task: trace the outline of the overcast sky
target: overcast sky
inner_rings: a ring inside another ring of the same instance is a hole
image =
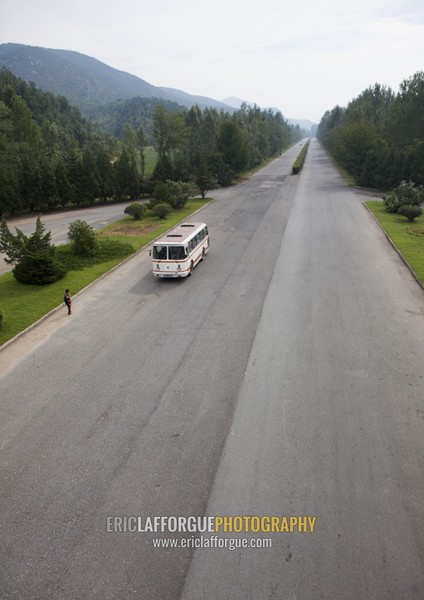
[[[220,0],[0,0],[0,43],[11,42],[77,51],[91,56],[113,67],[133,74],[154,85],[177,88],[192,94],[208,96],[220,100],[233,95],[265,107],[278,107],[286,117],[319,121],[325,111],[337,105],[343,106],[375,82],[390,86],[396,92],[401,81],[424,69],[424,0]]]

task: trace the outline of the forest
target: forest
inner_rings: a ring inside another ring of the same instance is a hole
[[[376,84],[364,91],[344,108],[337,106],[324,114],[317,131],[317,136],[336,161],[352,175],[357,185],[385,190],[393,189],[403,181],[411,181],[418,185],[424,185],[424,72],[420,71],[401,83],[397,94],[391,88]]]
[[[240,110],[231,114],[211,108],[200,109],[196,106],[178,111],[167,109],[161,102],[155,106],[151,124],[153,140],[158,159],[152,176],[145,175],[145,151],[149,141],[142,124],[135,129],[128,121],[122,125],[120,138],[107,133],[87,119],[63,97],[39,90],[33,83],[27,83],[4,68],[0,73],[0,216],[71,206],[89,205],[99,201],[134,199],[153,192],[156,182],[167,181],[194,182],[200,191],[230,184],[243,172],[278,154],[303,136],[301,129],[289,125],[280,113],[244,105]]]

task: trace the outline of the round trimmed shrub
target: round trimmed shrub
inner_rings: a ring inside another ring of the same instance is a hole
[[[165,219],[167,215],[171,213],[172,212],[172,208],[169,204],[165,203],[160,203],[153,207],[152,211],[154,215],[158,217],[160,219]]]
[[[144,217],[146,212],[146,208],[143,204],[139,203],[133,203],[131,204],[125,208],[124,213],[129,215],[133,217],[135,220],[139,220],[143,218]]]
[[[79,219],[69,224],[68,237],[71,242],[73,251],[76,255],[83,256],[91,256],[95,255],[98,249],[98,245],[94,229],[85,221]]]

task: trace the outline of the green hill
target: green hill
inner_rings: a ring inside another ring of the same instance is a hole
[[[211,107],[233,111],[223,103],[206,97],[194,96],[178,90],[153,86],[141,78],[113,68],[94,58],[68,50],[52,49],[9,43],[0,45],[0,68],[4,67],[24,80],[33,82],[42,90],[66,97],[70,103],[76,106],[86,114],[92,108],[122,100],[126,100],[136,97],[161,99],[188,107],[198,104],[201,108]]]
[[[135,97],[128,100],[118,100],[112,103],[96,107],[86,112],[87,117],[104,131],[111,134],[117,138],[122,139],[126,125],[129,124],[134,130],[138,130],[142,125],[148,145],[154,145],[153,129],[154,115],[156,108],[159,103],[163,105],[166,110],[170,112],[181,112],[185,108],[175,103],[154,98],[147,98]]]

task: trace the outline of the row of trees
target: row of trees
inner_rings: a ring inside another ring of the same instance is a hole
[[[28,84],[4,69],[0,73],[0,215],[29,211],[81,202],[91,197],[91,174],[94,168],[101,170],[104,163],[110,166],[110,156],[115,156],[119,145],[117,141],[95,129],[65,98],[41,91],[32,84]]]
[[[238,174],[259,164],[264,160],[281,152],[291,143],[303,137],[299,127],[290,127],[280,113],[275,114],[270,110],[262,110],[256,106],[251,107],[243,104],[240,110],[231,115],[225,112],[210,108],[203,110],[195,106],[181,113],[168,112],[160,104],[156,109],[154,120],[154,130],[155,146],[158,153],[158,160],[153,176],[155,180],[187,181],[192,178],[201,190],[211,184],[229,185]]]
[[[421,71],[401,83],[399,92],[395,93],[388,87],[377,84],[364,91],[344,108],[338,106],[325,113],[318,127],[317,136],[339,164],[352,174],[358,185],[376,187],[384,190],[396,187],[404,180],[411,180],[417,184],[424,184],[424,72]]]
[[[0,215],[43,210],[47,208],[93,203],[98,199],[132,199],[153,191],[157,182],[169,180],[185,182],[194,181],[201,192],[219,185],[228,185],[240,173],[279,153],[291,143],[302,137],[301,129],[289,126],[280,114],[246,106],[232,115],[212,109],[201,110],[196,107],[178,112],[166,110],[162,104],[156,106],[154,117],[154,140],[158,161],[152,177],[145,177],[145,159],[146,137],[142,126],[135,130],[127,122],[121,140],[102,132],[83,117],[65,98],[46,93],[16,77],[6,69],[0,72]]]

